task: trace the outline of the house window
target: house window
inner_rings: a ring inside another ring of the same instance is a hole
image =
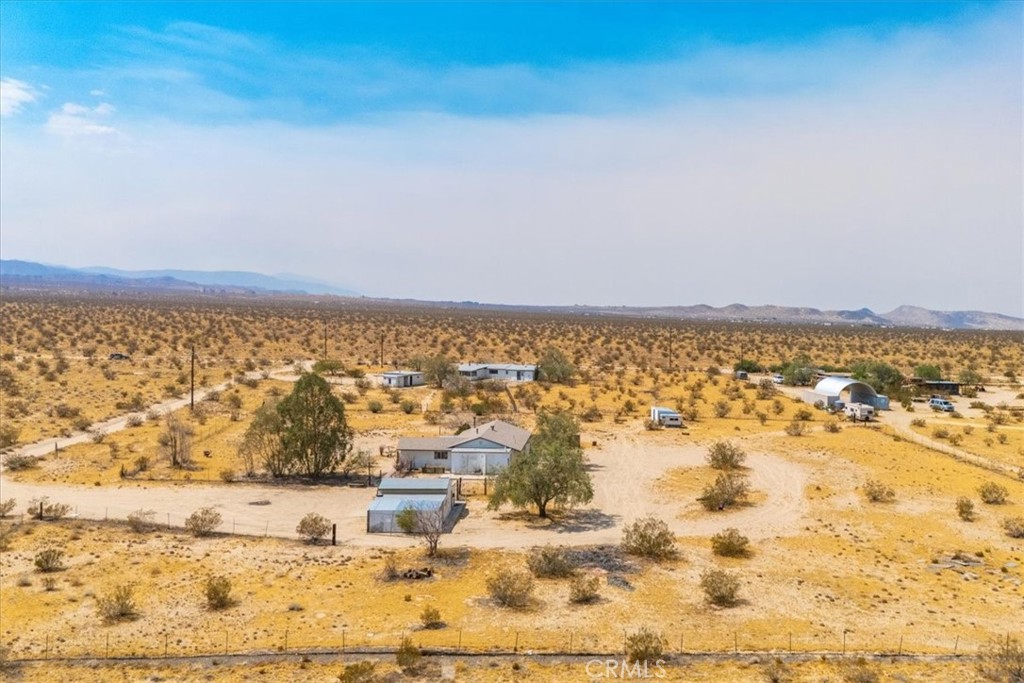
[[[489,374],[493,375],[497,375],[498,374],[498,370],[496,369],[489,369]]]
[[[450,454],[446,451],[434,451],[434,460],[447,460]]]

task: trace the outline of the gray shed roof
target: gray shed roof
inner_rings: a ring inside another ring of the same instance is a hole
[[[483,438],[521,452],[533,434],[527,430],[500,420],[494,420],[462,433],[457,437],[459,441],[456,446],[478,438]]]
[[[438,437],[403,437],[398,440],[398,450],[437,451],[443,451],[448,450],[462,441],[462,436],[442,436]]]
[[[382,479],[378,487],[378,491],[382,493],[401,493],[404,491],[416,491],[435,490],[441,494],[446,494],[452,484],[452,480],[448,478],[396,478],[392,477]]]

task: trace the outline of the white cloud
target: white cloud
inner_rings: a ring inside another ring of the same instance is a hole
[[[102,89],[94,89],[90,91],[90,95],[97,97],[105,97],[107,93]]]
[[[20,113],[26,104],[36,101],[38,94],[29,84],[15,79],[5,78],[0,80],[0,116],[7,117]]]
[[[101,122],[101,119],[108,117],[116,110],[110,103],[101,103],[93,108],[73,103],[65,103],[58,112],[52,113],[46,124],[47,131],[54,134],[71,137],[84,135],[89,136],[117,134],[117,129]]]

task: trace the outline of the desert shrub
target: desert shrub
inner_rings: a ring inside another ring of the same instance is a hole
[[[534,585],[533,578],[529,573],[521,571],[503,571],[489,577],[486,582],[488,591],[492,599],[500,605],[512,608],[522,608],[528,605],[532,596]]]
[[[973,521],[975,517],[975,507],[973,502],[970,498],[961,496],[956,500],[956,507],[959,518],[964,521]]]
[[[794,420],[805,421],[809,421],[813,419],[813,415],[811,411],[802,407],[801,409],[798,409],[794,415]]]
[[[994,482],[986,482],[979,487],[978,492],[983,502],[987,504],[1002,504],[1006,502],[1008,496],[1008,492],[1007,488]]]
[[[839,433],[842,429],[838,421],[834,419],[827,419],[823,424],[823,430],[828,433]]]
[[[143,417],[139,415],[132,415],[127,418],[126,424],[128,428],[135,428],[143,426],[144,421]]]
[[[367,405],[370,412],[375,414],[380,413],[383,409],[383,405],[380,401],[374,400],[370,400]]]
[[[675,536],[664,521],[650,515],[636,521],[632,524],[626,525],[623,532],[622,548],[626,553],[656,560],[662,560],[674,558],[679,554],[676,545]]]
[[[961,445],[963,439],[961,434],[950,434],[948,438],[949,442],[952,446],[957,446]]]
[[[411,414],[415,411],[416,405],[413,401],[407,399],[401,401],[400,406],[403,413],[407,414]]]
[[[625,639],[625,651],[627,660],[630,664],[636,662],[643,663],[655,662],[663,657],[664,649],[664,638],[645,627],[641,627],[638,631],[627,635]]]
[[[932,432],[932,437],[936,439],[944,439],[948,438],[950,433],[948,428],[939,426],[941,427],[935,427]]]
[[[34,559],[34,564],[37,570],[45,573],[61,571],[65,568],[63,562],[64,552],[62,549],[50,547],[42,550],[37,553]]]
[[[575,564],[571,561],[562,548],[547,546],[533,550],[527,560],[527,564],[533,575],[539,578],[563,578],[572,575],[575,571]]]
[[[17,425],[9,423],[0,424],[0,449],[9,447],[15,445],[18,441],[20,434],[20,429]]]
[[[134,462],[135,468],[137,472],[143,472],[148,470],[150,466],[150,457],[143,455],[141,455],[136,458]]]
[[[50,503],[47,498],[44,497],[30,500],[27,511],[32,518],[42,520],[59,520],[66,516],[72,509],[69,504],[57,503]]]
[[[842,666],[842,672],[843,680],[847,683],[876,683],[880,680],[878,671],[862,658],[859,658],[846,662]]]
[[[576,604],[588,604],[597,601],[600,596],[599,591],[600,582],[597,576],[585,576],[581,575],[573,578],[570,583],[570,602]]]
[[[715,417],[724,418],[728,416],[732,407],[729,401],[722,399],[714,403],[713,410]]]
[[[774,398],[777,392],[777,389],[773,381],[769,378],[762,378],[758,383],[756,391],[756,398],[759,400],[768,400]]]
[[[918,427],[922,428],[926,426],[926,421],[922,418],[915,418],[911,420],[911,426]]]
[[[185,520],[185,529],[197,537],[203,537],[211,535],[214,531],[222,522],[222,516],[215,510],[211,507],[204,507],[195,511]]]
[[[137,617],[138,613],[135,601],[135,587],[132,583],[117,585],[110,594],[100,597],[97,601],[97,606],[101,616],[105,622],[110,623],[132,619]]]
[[[3,518],[10,514],[15,508],[16,504],[16,499],[10,498],[0,503],[0,518]]]
[[[421,660],[422,654],[419,648],[412,642],[411,638],[404,635],[396,652],[396,662],[401,669],[407,670],[415,667]]]
[[[710,447],[706,456],[707,461],[710,466],[716,469],[724,470],[737,469],[742,466],[746,458],[745,452],[738,446],[727,441],[717,441]]]
[[[700,585],[708,600],[715,605],[726,607],[736,604],[739,589],[739,581],[737,577],[725,571],[717,569],[711,569],[704,572],[701,577]]]
[[[664,427],[663,423],[659,420],[645,419],[644,424],[645,429],[649,431],[653,431],[662,430]]]
[[[127,524],[132,531],[139,533],[143,533],[151,531],[156,528],[155,517],[156,511],[140,509],[131,513],[127,516]]]
[[[761,669],[761,675],[765,683],[789,683],[792,679],[792,673],[787,664],[779,658],[775,658],[764,664]]]
[[[332,524],[330,520],[323,516],[314,512],[310,512],[302,518],[296,528],[296,532],[308,542],[312,544],[316,544],[323,538],[332,531]]]
[[[790,436],[802,436],[806,431],[807,427],[804,422],[795,417],[794,417],[790,423],[783,429],[785,433]]]
[[[361,661],[345,665],[341,673],[338,678],[339,683],[375,683],[379,680],[376,674],[376,663],[372,661]]]
[[[36,458],[32,456],[16,454],[10,454],[5,457],[3,461],[5,469],[12,471],[19,471],[29,469],[35,466],[37,462]]]
[[[1007,635],[1006,637],[996,638],[980,648],[978,655],[977,668],[980,675],[987,680],[999,683],[1019,683],[1024,680],[1024,647],[1019,639]]]
[[[420,616],[420,620],[423,627],[427,629],[437,629],[444,626],[440,611],[435,607],[427,604],[422,611]]]
[[[225,576],[209,576],[205,584],[205,594],[208,608],[212,610],[222,610],[232,605],[234,601],[231,594],[232,586],[231,581]]]
[[[380,578],[385,581],[394,581],[400,576],[397,567],[397,562],[393,555],[388,555],[384,561],[384,565],[381,571]]]
[[[704,488],[698,500],[707,511],[722,510],[739,502],[745,498],[749,491],[749,487],[746,476],[732,472],[728,472],[717,475],[715,483]]]
[[[863,490],[865,495],[869,501],[874,503],[883,502],[891,502],[895,500],[895,493],[893,489],[887,485],[876,480],[869,480],[864,483]]]
[[[1007,534],[1008,535],[1013,538],[1024,538],[1024,517],[1018,516],[1016,517],[1006,518],[1002,521],[1001,525]]]
[[[603,415],[595,403],[590,407],[581,413],[580,417],[582,421],[589,423],[601,422]]]
[[[749,539],[741,534],[736,528],[729,528],[712,536],[711,541],[713,552],[717,555],[731,557],[745,556],[748,552]]]

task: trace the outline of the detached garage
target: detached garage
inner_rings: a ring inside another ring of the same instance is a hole
[[[456,482],[452,479],[385,478],[381,482],[376,496],[367,508],[367,533],[402,533],[397,523],[398,515],[408,509],[425,512],[436,512],[446,519],[454,506],[456,494],[455,490]]]

